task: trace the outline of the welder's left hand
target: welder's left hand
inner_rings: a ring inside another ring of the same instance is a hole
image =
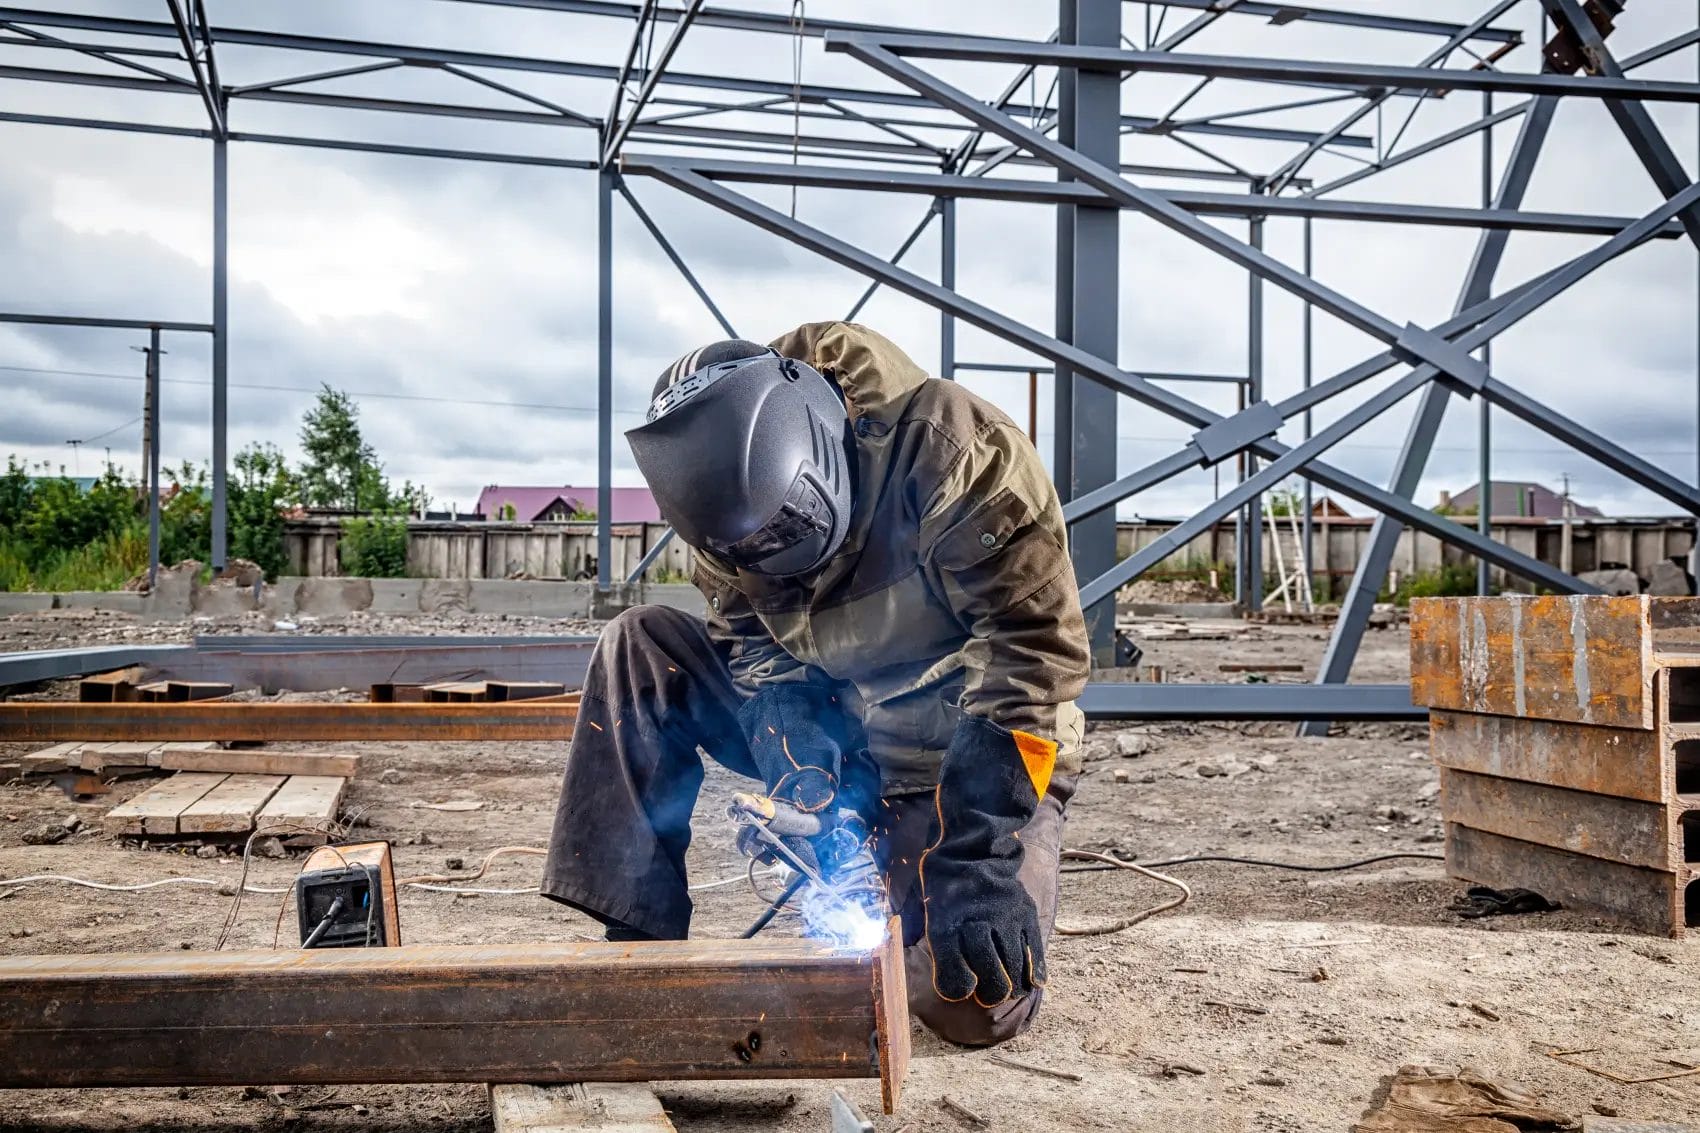
[[[1044,939],[1035,904],[1018,877],[1024,855],[1018,832],[1030,822],[1049,781],[1056,754],[1056,744],[1026,733],[1013,732],[971,714],[959,722],[943,762],[937,794],[938,838],[922,856],[919,870],[927,937],[933,956],[933,983],[938,996],[951,1002],[972,998],[988,1008],[1042,986],[1046,981]]]
[[[850,749],[849,726],[833,688],[800,681],[776,681],[763,684],[737,713],[749,749],[771,798],[810,813],[826,810],[835,800],[840,784],[845,752]]]

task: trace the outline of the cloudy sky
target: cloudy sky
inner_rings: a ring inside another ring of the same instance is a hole
[[[265,440],[297,454],[299,420],[321,381],[351,393],[389,474],[426,484],[439,505],[469,506],[485,483],[594,483],[596,326],[594,175],[566,170],[232,143],[230,159],[230,430],[232,447]],[[210,319],[211,145],[203,140],[0,123],[0,310],[200,321]],[[1696,259],[1691,245],[1664,239],[1617,260],[1497,342],[1494,373],[1688,479],[1697,464]],[[107,446],[121,469],[138,467],[143,336],[133,332],[0,325],[0,451],[92,472]],[[1121,220],[1120,364],[1134,371],[1245,372],[1247,277],[1187,241],[1127,212]],[[442,0],[297,1],[206,0],[215,24],[618,64],[630,27],[621,21]],[[771,338],[799,322],[842,317],[866,281],[653,181],[631,185],[744,337]],[[1316,276],[1396,322],[1434,323],[1449,316],[1476,238],[1464,229],[1318,222],[1313,233]],[[636,424],[654,375],[673,357],[721,332],[623,203],[616,221],[616,427]],[[1052,328],[1053,218],[1043,206],[964,202],[960,208],[958,290],[1044,331]],[[1525,207],[1628,216],[1649,212],[1661,198],[1598,102],[1563,102]],[[591,157],[591,131],[237,101],[235,130]],[[1228,16],[1190,42],[1188,51],[1417,63],[1437,42],[1432,38]],[[1667,514],[1672,508],[1537,432],[1495,415],[1495,476],[1570,485],[1578,500],[1625,514]],[[202,126],[200,102],[189,97],[0,80],[0,110]],[[163,449],[168,464],[208,459],[210,348],[202,335],[166,337]],[[1474,206],[1480,199],[1481,147],[1474,138],[1339,191],[1340,198]],[[926,211],[925,197],[801,191],[797,218],[888,256]],[[675,68],[792,80],[790,39],[695,28]],[[1399,98],[1352,129],[1398,152],[1477,116],[1478,94],[1423,101]],[[412,68],[323,83],[331,92],[517,107],[512,98],[444,72]],[[985,1],[924,5],[920,26],[1044,40],[1055,26],[1051,5]],[[1298,301],[1267,288],[1266,385],[1274,401],[1302,382]],[[1476,408],[1455,403],[1418,499],[1476,481]],[[884,291],[859,316],[936,367],[939,317],[922,305]],[[1137,468],[1182,444],[1188,429],[1126,399],[1117,419],[1121,470]],[[349,64],[326,56],[228,46],[219,56],[224,82],[240,86]],[[1334,464],[1385,482],[1414,398],[1334,450]],[[1695,4],[1663,0],[1631,6],[1610,42],[1621,58],[1695,25]],[[1514,233],[1499,290],[1587,250],[1596,238]],[[599,118],[608,108],[607,83],[514,72],[487,76]],[[1183,117],[1288,101],[1314,92],[1224,81],[1199,92]],[[1369,339],[1317,313],[1314,374],[1321,379],[1378,350]],[[1210,497],[1213,474],[1198,470],[1131,501],[1124,513],[1180,515]],[[808,39],[801,54],[802,81],[886,89],[882,77]],[[1161,115],[1193,85],[1185,78],[1140,74],[1123,86],[1126,112]],[[914,3],[808,0],[806,16],[915,23]],[[1200,137],[1228,163],[1268,172],[1295,152],[1290,144]],[[1168,138],[1126,138],[1124,161],[1208,169],[1212,161]],[[1692,108],[1658,103],[1652,112],[1689,170],[1695,168],[1697,120]],[[55,51],[0,46],[0,64],[112,71],[107,64]],[[1386,0],[1377,10],[1465,21],[1487,0]],[[1026,364],[1017,347],[959,325],[959,359]],[[1025,420],[1026,377],[969,374],[964,380]],[[984,98],[998,93],[1012,68],[938,65],[935,70]],[[1539,5],[1526,0],[1499,23],[1525,28],[1527,42],[1500,65],[1534,69]],[[1251,119],[1260,124],[1326,129],[1351,107],[1341,103]],[[38,1],[48,8],[165,19],[164,4]],[[1375,148],[1319,155],[1305,171],[1320,182],[1357,169]],[[1270,221],[1265,244],[1276,257],[1299,262],[1300,222]],[[1637,77],[1694,80],[1692,48],[1638,71]],[[917,243],[903,264],[936,278],[936,229]],[[788,119],[731,114],[708,122],[789,132]],[[1221,411],[1233,406],[1229,386],[1176,387]],[[1126,35],[1144,42],[1147,4],[1124,5]],[[877,132],[804,120],[804,131],[879,139]],[[622,442],[616,442],[615,483],[641,482]],[[1495,162],[1503,163],[1518,128],[1515,119],[1494,131]],[[788,210],[789,190],[734,187]],[[1038,425],[1042,450],[1052,443],[1047,382]],[[744,7],[789,12],[788,2],[739,0]],[[1217,183],[1146,180],[1166,187],[1227,188]],[[630,152],[688,153],[638,140]],[[1171,11],[1165,34],[1190,17]],[[1317,413],[1318,426],[1352,403]]]

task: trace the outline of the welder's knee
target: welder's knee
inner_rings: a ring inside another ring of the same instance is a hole
[[[630,607],[621,611],[605,625],[601,632],[601,643],[605,648],[617,649],[676,638],[694,619],[688,614],[672,607],[651,604]]]
[[[929,1030],[944,1040],[963,1046],[982,1047],[997,1045],[1019,1036],[1029,1028],[1036,1017],[1043,999],[1043,990],[1037,990],[1025,996],[1014,998],[992,1008],[981,1007],[970,1000],[954,1003],[941,1000],[928,987],[923,996],[911,995],[911,1010]]]

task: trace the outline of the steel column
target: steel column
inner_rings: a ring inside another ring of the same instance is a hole
[[[160,378],[161,362],[160,329],[150,327],[150,343],[147,354],[146,385],[146,429],[148,436],[147,478],[149,531],[148,536],[148,588],[151,594],[156,586],[160,555],[160,454],[161,448],[160,425],[162,416],[160,406]]]
[[[1248,272],[1248,340],[1247,349],[1248,383],[1245,388],[1247,401],[1253,405],[1263,400],[1264,328],[1263,279],[1255,272]],[[1253,495],[1245,510],[1245,523],[1248,533],[1245,549],[1245,574],[1248,586],[1243,598],[1247,610],[1254,613],[1261,611],[1264,591],[1263,548],[1263,496],[1261,492]],[[1249,244],[1260,251],[1263,247],[1264,219],[1254,216],[1249,223]],[[1246,453],[1246,471],[1249,478],[1259,471],[1256,454]]]
[[[1314,512],[1313,485],[1308,476],[1303,479],[1302,496],[1302,538],[1306,575],[1307,594],[1314,594]],[[1307,300],[1302,307],[1302,386],[1305,391],[1313,386],[1313,307]],[[1302,268],[1306,277],[1314,277],[1312,220],[1306,218],[1303,225]],[[1302,440],[1310,440],[1313,434],[1312,409],[1306,408],[1302,415]],[[1328,597],[1332,598],[1331,588]]]
[[[1378,516],[1353,577],[1316,678],[1316,684],[1346,682],[1403,528],[1386,514]],[[1451,391],[1446,384],[1436,382],[1425,391],[1409,429],[1388,489],[1409,500],[1414,496],[1444,417]],[[1555,98],[1537,99],[1524,117],[1500,186],[1498,202],[1513,208],[1521,204],[1557,107]],[[1483,232],[1456,305],[1461,311],[1487,296],[1504,254],[1507,233]],[[1301,727],[1301,734],[1314,737],[1327,734],[1327,721],[1311,721]]]
[[[613,391],[612,363],[613,307],[612,253],[613,230],[613,196],[618,174],[604,168],[597,176],[598,258],[597,451],[598,485],[597,542],[598,551],[597,582],[599,591],[607,591],[611,585],[612,461],[612,413]]]
[[[1477,532],[1485,538],[1492,537],[1491,425],[1492,402],[1484,396],[1478,406],[1478,505]],[[1493,173],[1494,157],[1492,128],[1482,130],[1481,169],[1481,200],[1484,208],[1491,207],[1493,200]],[[1489,593],[1491,585],[1491,565],[1484,560],[1477,559],[1477,594],[1483,596]],[[1483,118],[1489,122],[1494,118],[1492,92],[1484,92],[1482,96]],[[1492,343],[1482,345],[1480,356],[1491,372]]]
[[[214,136],[213,145],[212,389],[211,398],[212,436],[212,492],[210,526],[210,556],[212,569],[219,571],[225,567],[227,552],[228,393],[228,140],[223,136]]]
[[[1073,227],[1062,269],[1070,275],[1070,343],[1115,366],[1118,357],[1119,269],[1119,208],[1080,205],[1059,210],[1060,221]],[[1117,74],[1066,69],[1059,72],[1058,141],[1094,160],[1116,168],[1120,160],[1120,78]],[[1068,433],[1072,446],[1070,498],[1116,480],[1118,396],[1115,391],[1083,374],[1070,374],[1072,417],[1059,417],[1055,427]],[[1114,47],[1120,42],[1122,0],[1059,0],[1059,43]],[[1114,510],[1109,510],[1071,525],[1070,547],[1077,578],[1082,583],[1104,575],[1117,561]],[[1108,667],[1114,664],[1115,599],[1112,592],[1105,601],[1087,606],[1085,613],[1094,665]]]

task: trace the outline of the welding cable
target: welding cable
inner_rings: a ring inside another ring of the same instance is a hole
[[[1402,852],[1384,854],[1333,865],[1313,865],[1290,863],[1262,859],[1217,855],[1196,855],[1149,863],[1148,868],[1163,869],[1184,865],[1204,863],[1222,863],[1305,872],[1336,872],[1354,869],[1386,861],[1402,859],[1444,861],[1444,855],[1430,853]],[[1063,868],[1060,873],[1094,872],[1117,868],[1106,863]],[[1064,858],[1085,854],[1085,851],[1064,851]]]
[[[781,909],[802,887],[808,880],[807,875],[797,872],[782,891],[741,935],[741,939],[751,939],[771,922]]]
[[[1054,930],[1060,936],[1091,936],[1117,933],[1157,915],[1181,907],[1192,897],[1191,889],[1185,882],[1158,872],[1153,869],[1120,859],[1110,854],[1074,849],[1063,849],[1060,857],[1072,860],[1087,860],[1099,863],[1105,868],[1132,871],[1178,890],[1179,896],[1119,920],[1087,925],[1074,925],[1056,924]]]
[[[303,949],[313,948],[326,934],[337,916],[342,910],[346,903],[344,894],[339,893],[333,900],[323,917],[301,943]],[[370,940],[370,929],[368,928],[366,939]]]

